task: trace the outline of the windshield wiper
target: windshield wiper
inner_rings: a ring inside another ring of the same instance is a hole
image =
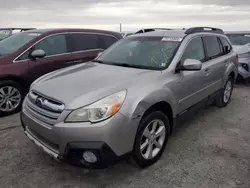
[[[100,60],[95,59],[93,60],[92,61],[92,62],[103,63],[104,63],[104,62]]]
[[[99,60],[95,59],[96,60],[92,60],[92,62],[97,62],[98,63],[110,65],[119,66],[133,68],[137,68],[144,69],[145,67],[137,65],[129,64],[125,63],[121,63],[109,62]]]
[[[138,68],[143,68],[141,66],[135,65],[124,63],[111,63],[111,65],[120,66],[125,67]]]

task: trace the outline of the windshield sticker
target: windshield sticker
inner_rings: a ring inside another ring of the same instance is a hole
[[[32,36],[40,36],[42,34],[38,33],[30,33],[27,35]]]
[[[176,42],[180,42],[184,39],[181,37],[163,37],[161,41],[167,41]]]

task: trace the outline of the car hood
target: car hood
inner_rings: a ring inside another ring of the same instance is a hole
[[[242,45],[233,45],[233,48],[235,52],[239,54],[246,53],[250,51],[250,43],[249,43],[245,45],[240,46]]]
[[[145,82],[153,80],[155,76],[160,75],[160,71],[155,71],[142,69],[130,68],[108,65],[97,63],[91,62],[62,69],[48,74],[42,77],[36,81],[32,84],[31,89],[37,92],[60,101],[66,105],[66,109],[75,109],[87,105],[96,101],[104,97],[124,89],[127,89],[131,87],[135,87],[139,86],[142,81]]]

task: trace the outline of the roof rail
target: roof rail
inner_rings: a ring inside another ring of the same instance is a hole
[[[35,29],[37,28],[0,28],[0,30],[18,30],[25,31]]]
[[[185,33],[186,34],[190,34],[202,32],[208,32],[213,33],[224,34],[224,31],[222,29],[209,27],[194,27],[187,29]]]
[[[22,28],[19,30],[24,31],[37,29],[35,28]]]
[[[149,32],[157,30],[171,30],[173,29],[165,28],[143,28],[145,29],[141,29],[134,33],[135,34]]]

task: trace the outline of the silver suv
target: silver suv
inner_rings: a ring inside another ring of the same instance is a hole
[[[62,160],[75,165],[81,165],[92,168],[102,168],[110,165],[128,154],[140,167],[145,167],[153,164],[160,158],[165,149],[169,136],[179,122],[203,105],[213,102],[220,107],[225,107],[229,103],[237,73],[237,55],[233,50],[228,39],[220,29],[212,28],[191,28],[186,30],[160,30],[133,35],[120,40],[114,44],[93,61],[83,64],[55,71],[39,78],[31,85],[30,90],[24,101],[21,114],[22,124],[26,135],[38,146],[55,159]]]

